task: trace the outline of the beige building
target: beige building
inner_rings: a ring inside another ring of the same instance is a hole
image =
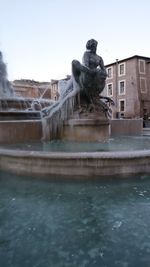
[[[14,89],[17,96],[29,98],[42,98],[51,99],[51,86],[50,82],[39,82],[32,80],[23,79],[19,80],[14,80],[12,84]]]
[[[57,101],[59,97],[58,88],[58,82],[60,81],[56,80],[51,80],[51,99],[56,101],[56,99]]]
[[[116,106],[112,107],[113,118],[137,118],[150,117],[150,58],[136,55],[122,60],[117,60],[113,63],[109,64],[105,66],[107,70],[108,76],[106,80],[106,86],[102,94],[111,97],[114,101]],[[68,75],[65,79],[59,80],[51,80],[51,82],[38,82],[31,80],[16,80],[13,82],[13,86],[17,95],[19,96],[35,98],[45,98],[54,100],[58,100],[59,96],[63,91],[66,85],[67,80],[71,78]]]
[[[150,58],[136,55],[122,60],[116,60],[116,62],[109,64],[105,66],[107,70],[108,76],[106,82],[106,86],[103,92],[103,95],[107,95],[113,99],[116,105],[112,108],[113,114],[113,118],[118,118],[122,117],[127,118],[142,118],[146,115],[150,117]]]
[[[51,99],[54,100],[58,100],[61,95],[63,95],[64,92],[66,88],[68,80],[70,80],[71,76],[69,75],[67,75],[66,78],[58,80],[51,80]]]

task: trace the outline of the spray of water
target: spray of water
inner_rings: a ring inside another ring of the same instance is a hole
[[[9,97],[13,97],[14,95],[14,90],[10,82],[8,81],[7,76],[7,72],[6,65],[3,61],[3,56],[1,50],[0,53],[0,97],[2,98],[7,97],[5,98]]]
[[[76,82],[74,78],[75,77],[71,77],[66,86],[63,96],[55,103],[48,108],[44,110],[43,118],[42,120],[43,136],[42,140],[48,140],[55,139],[61,132],[63,127],[64,121],[68,119],[71,114],[73,114],[74,107],[75,103],[75,99],[77,94],[80,90],[79,86]]]

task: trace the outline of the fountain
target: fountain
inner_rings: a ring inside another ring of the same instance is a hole
[[[17,267],[36,266],[74,267],[81,266],[109,266],[113,267],[122,266],[149,266],[149,255],[150,249],[149,238],[150,220],[149,216],[150,186],[150,144],[148,136],[127,137],[116,139],[110,138],[109,125],[110,106],[111,100],[103,97],[99,98],[99,91],[103,90],[106,77],[104,68],[96,70],[96,74],[93,76],[94,69],[90,73],[90,77],[98,76],[95,81],[95,90],[91,91],[89,85],[87,93],[83,85],[89,75],[86,68],[77,61],[72,61],[73,74],[67,85],[65,93],[60,100],[40,110],[41,117],[38,121],[40,127],[38,130],[33,122],[37,123],[36,119],[31,120],[30,130],[39,131],[39,140],[42,136],[44,141],[40,143],[40,148],[32,141],[31,134],[25,137],[24,133],[29,132],[29,127],[24,129],[25,120],[17,119],[18,129],[15,123],[9,132],[5,129],[4,134],[8,136],[7,141],[13,136],[11,144],[0,146],[0,212],[1,218],[0,247],[1,265]],[[20,145],[19,135],[14,138],[15,131],[22,135],[23,141]],[[96,87],[97,78],[101,80],[101,87]],[[39,105],[39,102],[32,102],[32,106]],[[15,99],[12,94],[9,99]],[[2,133],[2,126],[0,122],[0,129]],[[92,79],[88,79],[88,85]],[[8,126],[12,121],[8,120]],[[119,179],[123,176],[127,179]],[[8,111],[13,107],[9,106]],[[4,135],[2,140],[6,140]],[[62,140],[57,140],[58,136]],[[43,133],[41,130],[43,124]],[[84,179],[88,179],[88,183]]]
[[[54,139],[55,138],[80,141],[94,141],[92,140],[102,141],[107,140],[110,134],[109,129],[109,121],[107,117],[110,115],[111,110],[109,106],[110,104],[114,104],[110,98],[101,95],[105,86],[105,82],[107,75],[102,58],[96,54],[97,45],[97,41],[92,39],[87,42],[86,46],[87,50],[83,56],[82,65],[79,61],[75,60],[72,61],[72,75],[60,100],[48,109],[46,111],[46,120],[43,139],[46,140]]]
[[[3,135],[1,133],[1,139],[5,140],[6,137],[11,140],[11,143],[18,143],[38,140],[42,137],[43,142],[49,140],[58,139],[76,142],[81,142],[86,141],[90,146],[94,142],[107,142],[110,136],[109,116],[111,111],[110,104],[113,104],[112,100],[107,97],[101,96],[105,85],[105,80],[107,76],[103,61],[103,59],[96,54],[97,41],[92,39],[87,42],[87,51],[83,54],[83,64],[76,60],[72,61],[72,75],[67,85],[64,93],[59,100],[53,103],[48,107],[43,108],[40,112],[41,118],[37,120],[34,118],[28,126],[28,128],[25,128],[25,120],[19,120],[15,124],[15,132],[11,127],[11,131],[4,128]],[[44,175],[64,175],[77,177],[86,176],[89,178],[94,176],[101,177],[109,175],[124,175],[134,173],[150,173],[150,149],[142,149],[134,151],[118,151],[117,148],[113,151],[87,151],[73,152],[41,151],[15,150],[10,147],[0,148],[0,169],[23,174]],[[10,127],[10,121],[8,121],[6,126]],[[14,139],[13,133],[16,134]]]
[[[40,140],[42,132],[41,121],[41,112],[47,107],[51,106],[54,102],[49,100],[40,98],[41,99],[28,98],[24,98],[16,95],[13,87],[11,83],[7,78],[7,74],[6,65],[3,60],[2,52],[0,52],[0,130],[1,128],[0,135],[0,143],[4,144],[5,143],[11,143],[22,142],[30,140]]]

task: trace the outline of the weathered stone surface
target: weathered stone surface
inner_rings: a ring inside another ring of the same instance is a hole
[[[60,175],[60,179],[64,179],[64,176],[70,179],[74,178],[85,177],[92,179],[95,177],[103,178],[104,176],[115,175],[119,174],[120,176],[128,174],[150,173],[150,150],[144,151],[122,152],[94,152],[66,153],[62,152],[56,153],[45,152],[10,150],[4,149],[0,149],[0,169],[26,175],[48,175],[50,179],[54,179],[54,175]]]

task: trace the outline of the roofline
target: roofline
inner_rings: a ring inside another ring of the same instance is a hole
[[[135,58],[148,60],[148,63],[150,63],[150,57],[141,56],[137,55],[135,55],[121,60],[119,60],[116,59],[116,61],[112,63],[110,63],[104,66],[106,67],[116,64],[116,62],[119,63],[129,60]]]

